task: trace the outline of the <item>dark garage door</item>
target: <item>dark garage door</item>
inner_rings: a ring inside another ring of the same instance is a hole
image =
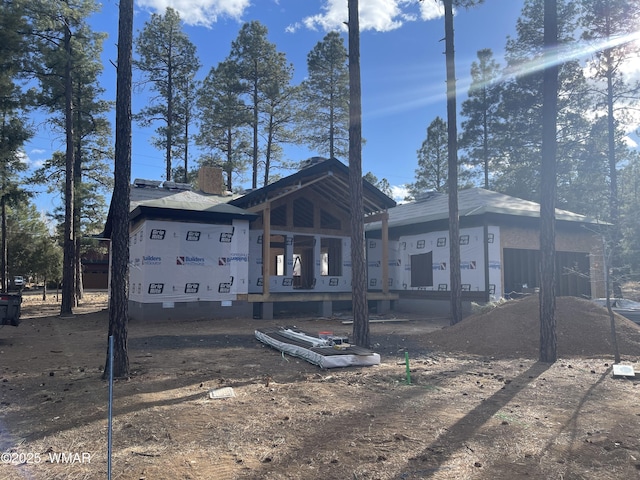
[[[556,252],[556,296],[573,296],[591,298],[591,288],[589,275],[590,271],[589,254],[577,252]],[[539,250],[505,248],[503,252],[504,270],[505,294],[507,296],[512,292],[522,292],[524,285],[530,289],[539,287]]]

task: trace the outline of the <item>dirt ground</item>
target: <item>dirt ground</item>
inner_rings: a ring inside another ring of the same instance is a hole
[[[276,325],[294,325],[311,333],[328,330],[338,334],[351,334],[347,315],[330,318],[283,318],[272,321],[245,319],[142,323],[129,323],[130,379],[117,381],[114,386],[111,478],[140,480],[215,479],[320,479],[327,480],[446,479],[640,479],[640,382],[635,378],[613,378],[609,321],[605,310],[579,299],[559,298],[557,311],[559,360],[551,365],[537,362],[538,306],[535,296],[503,304],[486,313],[474,315],[449,328],[446,319],[403,315],[372,316],[371,335],[374,348],[382,357],[381,366],[324,370],[260,344],[254,337],[255,328]],[[107,351],[106,294],[88,292],[73,318],[58,318],[59,305],[51,295],[45,304],[36,294],[25,295],[21,325],[0,328],[0,479],[105,479],[108,472],[108,383],[100,379]],[[624,364],[640,370],[640,327],[618,316],[618,341]],[[209,391],[231,386],[234,398],[210,398]],[[406,374],[405,351],[410,361],[410,384]]]

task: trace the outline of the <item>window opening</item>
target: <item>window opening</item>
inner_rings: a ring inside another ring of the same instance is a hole
[[[321,276],[342,276],[342,240],[339,238],[321,238]]]
[[[315,238],[310,236],[305,236],[295,235],[293,241],[293,287],[296,289],[311,289],[315,287],[314,268],[314,256]]]
[[[280,276],[284,276],[287,274],[286,261],[286,247],[287,239],[286,235],[275,234],[270,236],[270,243],[269,258],[271,275]]]
[[[411,287],[422,287],[433,286],[433,275],[432,252],[415,255],[410,255],[411,269]]]

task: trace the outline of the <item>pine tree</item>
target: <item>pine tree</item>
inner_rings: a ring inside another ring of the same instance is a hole
[[[251,113],[250,125],[252,130],[252,188],[256,188],[258,184],[258,175],[259,165],[261,124],[268,133],[273,110],[266,105],[268,97],[274,86],[279,84],[278,91],[283,92],[287,86],[283,81],[288,75],[287,70],[292,69],[284,60],[284,55],[278,52],[275,45],[267,40],[267,28],[258,21],[253,21],[243,25],[236,39],[232,42],[230,60],[235,63]],[[266,145],[265,153],[270,152],[269,148],[273,146]]]
[[[364,221],[362,166],[362,119],[361,96],[360,51],[359,0],[348,0],[349,96],[349,177],[351,219],[350,223],[351,229],[352,294],[352,306],[354,319],[353,326],[353,341],[357,346],[370,347],[370,333],[368,313]]]
[[[620,172],[620,188],[619,192],[621,209],[620,212],[620,221],[622,240],[620,246],[621,265],[625,266],[635,279],[640,271],[640,222],[638,222],[638,213],[640,210],[640,154],[635,151]]]
[[[48,276],[52,280],[60,280],[62,260],[60,247],[50,236],[48,225],[44,222],[40,213],[34,204],[29,201],[22,201],[14,204],[7,210],[7,221],[9,233],[7,241],[10,254],[9,259],[9,270],[14,275],[18,274],[30,278],[36,276]]]
[[[446,74],[447,92],[447,124],[448,146],[448,197],[449,219],[450,253],[451,322],[452,325],[462,321],[461,281],[459,235],[458,198],[458,145],[457,122],[457,101],[455,68],[454,29],[453,7],[470,7],[482,3],[484,0],[443,0],[444,10]]]
[[[36,0],[27,3],[27,13],[32,22],[33,37],[37,53],[32,65],[42,87],[39,103],[55,115],[53,122],[62,127],[65,137],[65,177],[64,197],[65,201],[63,281],[61,309],[61,315],[70,315],[77,302],[77,271],[76,234],[78,230],[77,223],[75,182],[77,178],[76,165],[77,148],[79,144],[76,130],[79,110],[76,87],[82,83],[83,60],[88,60],[82,54],[89,43],[95,42],[99,35],[93,34],[87,23],[88,17],[96,11],[98,7],[94,0]]]
[[[557,360],[557,341],[555,311],[556,304],[555,287],[556,266],[555,225],[557,145],[557,116],[559,72],[558,59],[558,23],[557,0],[545,0],[543,14],[544,18],[543,37],[544,54],[542,119],[541,171],[540,234],[540,288],[539,299],[540,329],[539,360],[543,362],[552,363]]]
[[[347,59],[347,52],[342,38],[339,33],[334,31],[327,34],[322,41],[318,42],[307,57],[308,78],[302,83],[302,89],[305,106],[302,116],[304,124],[304,139],[312,149],[331,158],[348,158],[349,91]]]
[[[28,40],[17,32],[28,30],[22,16],[22,12],[17,3],[3,0],[0,4],[0,89],[3,93],[0,97],[0,231],[1,238],[0,279],[0,290],[4,292],[8,286],[8,241],[7,210],[10,206],[19,204],[28,195],[19,185],[19,173],[27,167],[21,160],[21,150],[25,142],[31,137],[32,133],[24,114],[25,96],[18,83],[30,54]]]
[[[507,67],[505,73],[512,79],[505,83],[499,112],[503,125],[496,143],[501,153],[496,164],[494,185],[497,190],[522,198],[540,202],[540,164],[542,139],[543,57],[543,0],[526,0],[516,28],[518,36],[508,40],[506,50]],[[593,109],[592,98],[579,61],[573,58],[566,58],[559,67],[558,124],[558,160],[557,171],[559,187],[558,193],[559,199],[565,198],[564,186],[571,183],[573,173],[584,148],[591,122],[587,115]],[[576,44],[574,35],[578,12],[575,2],[571,0],[558,0],[558,49],[568,49]]]
[[[236,63],[229,60],[225,60],[210,70],[198,93],[198,99],[199,117],[201,128],[196,140],[198,145],[212,151],[210,158],[217,158],[217,152],[221,153],[223,157],[218,161],[212,161],[214,165],[223,169],[226,177],[226,185],[228,190],[233,190],[233,183],[236,176],[242,176],[248,167],[248,160],[251,156],[250,147],[250,141],[246,131],[251,122],[251,114],[248,107],[244,102],[242,96],[244,89],[239,76]]]
[[[264,158],[263,187],[269,183],[273,168],[277,166],[276,162],[282,159],[282,145],[286,143],[294,143],[296,139],[293,127],[299,111],[299,88],[292,86],[293,66],[287,63],[284,54],[279,53],[274,57],[273,74],[265,86],[263,103],[264,109],[263,135],[266,140],[264,150]]]
[[[177,137],[172,156],[179,159],[182,159],[183,163],[179,173],[174,169],[171,176],[175,179],[180,179],[185,183],[190,183],[189,174],[189,148],[192,137],[195,138],[191,133],[191,128],[196,123],[197,115],[197,93],[200,87],[200,82],[195,79],[195,71],[181,78],[177,79],[177,99],[175,113],[182,131]]]
[[[145,80],[155,94],[147,106],[135,115],[135,119],[144,127],[159,121],[161,125],[156,130],[157,135],[153,142],[156,147],[165,151],[166,180],[172,180],[172,157],[176,146],[189,140],[184,134],[188,129],[188,119],[186,107],[189,103],[188,97],[185,93],[194,89],[193,79],[200,66],[195,46],[182,30],[178,12],[168,6],[164,15],[153,14],[137,38],[135,44],[139,59],[134,62],[134,66],[142,72]]]
[[[421,194],[429,191],[446,192],[448,179],[447,171],[448,157],[447,123],[438,115],[427,128],[427,135],[420,148],[417,152],[418,160],[418,167],[415,172],[416,182],[408,186],[409,193],[413,199]]]
[[[391,198],[393,194],[392,188],[389,182],[385,177],[380,180],[371,172],[367,172],[363,178]]]
[[[477,51],[478,62],[472,62],[471,71],[472,82],[468,94],[468,98],[462,103],[461,116],[468,118],[461,123],[462,131],[459,146],[467,152],[467,162],[474,166],[481,166],[484,188],[489,189],[490,185],[490,172],[493,161],[499,154],[493,139],[500,129],[500,120],[497,112],[500,100],[500,84],[498,80],[501,75],[501,69],[498,63],[494,60],[492,51],[488,48]]]
[[[102,64],[99,60],[105,34],[94,32],[84,23],[79,26],[72,49],[74,66],[72,73],[73,119],[72,117],[74,159],[73,174],[74,203],[73,208],[74,218],[73,222],[75,285],[75,294],[78,299],[82,299],[82,269],[81,260],[83,236],[88,233],[98,233],[105,219],[105,194],[112,188],[112,177],[111,164],[113,152],[109,143],[111,139],[111,126],[106,116],[112,105],[101,98],[104,92],[99,83],[99,78],[103,70]],[[66,170],[66,155],[56,153],[29,179],[35,183],[46,184],[49,192],[64,190]],[[42,81],[43,91],[41,102],[54,114],[48,121],[54,130],[65,132],[66,118],[56,112],[63,108],[59,100],[65,98],[60,91],[60,83],[54,78],[45,76]],[[60,218],[61,224],[64,224],[64,218]]]
[[[114,188],[110,209],[110,216],[112,220],[111,240],[112,248],[111,276],[112,284],[109,307],[109,319],[108,336],[113,338],[113,364],[111,364],[108,349],[103,378],[107,378],[112,366],[114,377],[125,377],[129,376],[128,342],[129,243],[129,217],[131,170],[131,116],[133,25],[133,0],[120,0],[119,9],[116,103],[116,118]]]
[[[605,111],[606,125],[606,156],[608,168],[609,192],[608,204],[609,208],[608,220],[614,225],[610,248],[613,268],[620,268],[619,247],[621,241],[620,222],[620,207],[617,169],[621,159],[616,136],[627,115],[640,105],[640,81],[629,81],[622,72],[629,61],[636,61],[640,52],[640,44],[633,40],[640,23],[640,4],[633,0],[581,0],[585,12],[582,18],[583,38],[592,44],[597,50],[589,64],[589,71],[596,86],[598,94],[596,103],[597,109]]]

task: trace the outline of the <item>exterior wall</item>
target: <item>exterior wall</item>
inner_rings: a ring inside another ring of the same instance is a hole
[[[108,289],[109,267],[108,262],[103,263],[91,262],[82,262],[83,274],[83,288],[88,289]]]
[[[174,302],[169,305],[161,303],[145,303],[129,300],[129,315],[130,319],[138,321],[179,320],[203,318],[208,319],[242,317],[251,317],[253,313],[253,305],[245,301],[221,302],[208,302],[204,301],[192,302]]]
[[[282,235],[292,240],[294,236],[300,235],[313,238],[313,257],[314,261],[313,278],[313,288],[296,288],[293,275],[294,265],[293,241],[286,241],[284,259],[286,263],[284,269],[285,275],[271,275],[269,281],[269,293],[306,292],[351,292],[352,273],[350,255],[350,238],[344,236],[303,233],[271,229],[271,235]],[[263,277],[262,273],[263,255],[263,229],[258,229],[249,231],[249,246],[248,250],[249,262],[249,293],[263,293]],[[341,276],[322,275],[323,268],[321,250],[321,242],[322,238],[341,239]]]
[[[556,229],[556,250],[565,252],[588,253],[590,258],[590,275],[591,291],[594,298],[605,296],[602,248],[602,243],[597,235],[589,235],[586,230],[574,232]],[[503,248],[511,248],[539,250],[539,230],[531,228],[513,227],[504,227],[500,227],[501,258]],[[500,283],[504,283],[503,277]]]
[[[398,240],[390,241],[389,265],[390,289],[397,291],[450,291],[449,231],[437,231],[411,235],[401,236]],[[476,292],[485,291],[485,280],[484,231],[483,227],[475,227],[460,229],[461,245],[461,277],[463,288],[467,291]],[[498,227],[490,226],[488,230],[489,236],[489,287],[491,296],[497,299],[502,295],[500,243],[500,231]],[[432,252],[433,286],[411,287],[411,255]],[[367,243],[369,286],[370,290],[381,290],[381,240],[368,239]]]
[[[366,239],[366,244],[368,291],[382,291],[383,287],[382,272],[382,239]],[[389,240],[388,271],[389,281],[389,290],[397,290],[401,280],[398,273],[401,260],[398,243],[400,242],[393,240]]]
[[[130,233],[130,286],[129,297],[132,307],[133,316],[144,316],[139,310],[148,307],[149,311],[155,309],[167,310],[189,308],[194,313],[202,307],[210,311],[222,306],[231,307],[241,295],[248,293],[248,263],[249,225],[247,220],[234,220],[232,225],[217,225],[169,221],[145,220]]]

